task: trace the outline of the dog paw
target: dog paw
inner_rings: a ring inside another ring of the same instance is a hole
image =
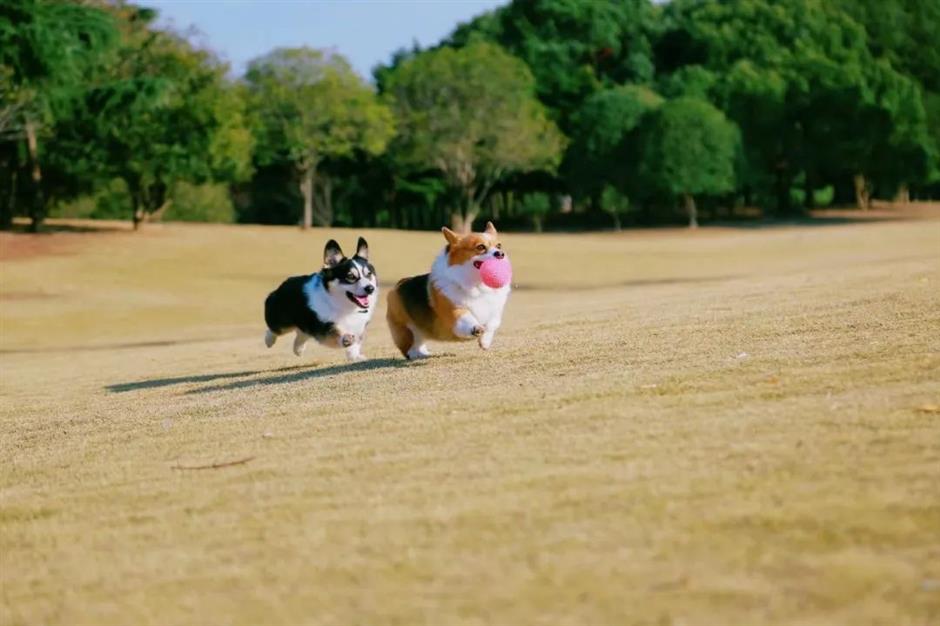
[[[471,331],[471,335],[475,337],[480,338],[484,335],[485,331],[484,327],[480,325],[475,325]]]
[[[406,354],[406,358],[410,360],[417,360],[427,358],[431,355],[429,351],[424,345],[419,347],[412,347]]]
[[[484,350],[489,350],[492,344],[492,337],[484,335],[478,338],[478,343],[479,347]]]
[[[350,347],[355,343],[356,339],[355,335],[351,334],[345,334],[340,337],[340,342],[343,347]]]

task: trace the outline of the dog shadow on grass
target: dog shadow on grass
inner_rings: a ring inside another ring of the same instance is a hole
[[[254,370],[154,379],[108,385],[104,388],[113,393],[122,393],[139,390],[197,383],[213,383],[226,380],[231,382],[213,384],[186,391],[185,394],[197,394],[262,386],[286,384],[312,379],[391,368],[415,367],[423,365],[424,361],[412,362],[397,358],[381,358],[318,368],[314,364],[290,366],[269,370]],[[254,378],[263,374],[269,375],[261,378]]]
[[[372,371],[381,369],[410,367],[421,364],[393,358],[380,358],[370,360],[318,368],[291,367],[272,370],[268,373],[278,373],[277,375],[260,378],[252,378],[220,384],[210,385],[187,391],[187,395],[242,389],[259,386],[267,386],[294,383],[319,378],[339,376],[352,373]]]
[[[112,384],[105,387],[109,391],[113,393],[123,393],[137,390],[158,388],[183,384],[210,382],[226,379],[247,377],[263,373],[267,370],[244,371],[173,377]],[[299,369],[305,366],[292,366],[269,371],[273,372]]]

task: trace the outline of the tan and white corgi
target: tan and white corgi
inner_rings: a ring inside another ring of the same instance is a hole
[[[482,283],[479,270],[484,261],[492,258],[503,259],[507,256],[502,248],[496,228],[489,221],[483,233],[471,233],[461,236],[446,227],[442,229],[447,244],[434,261],[430,273],[403,279],[388,296],[387,319],[395,344],[407,359],[417,359],[429,356],[426,340],[453,341],[476,339],[482,349],[489,349],[502,320],[503,311],[510,291],[509,284],[499,288],[492,288]]]

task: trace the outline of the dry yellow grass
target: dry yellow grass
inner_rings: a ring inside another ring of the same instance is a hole
[[[2,261],[0,279],[0,577],[1,624],[878,624],[928,626],[940,618],[940,220],[752,230],[568,236],[506,235],[518,283],[493,352],[484,355],[471,345],[437,345],[437,358],[408,365],[396,355],[379,313],[367,345],[368,363],[346,366],[340,352],[314,348],[300,361],[282,343],[269,352],[262,347],[261,298],[285,275],[314,267],[327,234],[350,246],[356,233],[220,226],[150,226],[140,234],[56,235],[63,253]],[[435,233],[367,232],[383,283],[424,269],[441,241]],[[245,464],[198,471],[173,468],[249,459]]]

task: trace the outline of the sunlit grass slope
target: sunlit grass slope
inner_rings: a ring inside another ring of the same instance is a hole
[[[30,255],[0,261],[0,624],[856,624],[926,625],[940,617],[940,220],[769,229],[581,235],[505,235],[518,283],[493,350],[484,354],[471,345],[437,345],[435,359],[407,364],[395,353],[379,311],[366,346],[368,363],[346,366],[340,352],[311,348],[301,361],[282,343],[269,352],[262,346],[261,301],[283,276],[315,269],[327,236],[351,247],[358,232],[211,226],[148,226],[139,234],[119,232],[47,235]],[[405,274],[424,271],[443,240],[437,233],[366,232],[384,288]]]

